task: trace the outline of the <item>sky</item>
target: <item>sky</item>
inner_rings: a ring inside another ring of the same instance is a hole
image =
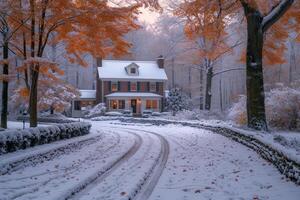
[[[148,9],[142,8],[141,11],[142,12],[140,16],[139,15],[139,20],[142,22],[144,22],[148,24],[154,24],[159,17],[160,15],[161,14],[157,12],[153,12]]]

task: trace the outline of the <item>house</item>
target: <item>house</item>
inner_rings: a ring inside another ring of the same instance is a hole
[[[92,106],[96,105],[96,90],[79,90],[80,94],[79,98],[72,101],[72,117],[83,117],[84,113],[84,111],[88,109],[90,107],[94,107]]]
[[[164,99],[164,93],[166,85],[167,77],[164,67],[164,59],[161,55],[156,61],[134,61],[112,60],[97,60],[97,70],[98,74],[96,78],[96,90],[88,90],[81,91],[81,97],[73,102],[72,109],[76,112],[81,110],[94,101],[95,104],[101,103],[105,103],[108,111],[118,111],[122,112],[129,109],[134,115],[141,115],[144,110],[151,110],[155,112],[159,112],[163,111]],[[78,113],[75,115],[77,116],[71,115],[75,117],[79,116]]]

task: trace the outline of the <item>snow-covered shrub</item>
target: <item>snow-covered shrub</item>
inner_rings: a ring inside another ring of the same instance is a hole
[[[53,115],[54,111],[60,113],[64,111],[69,109],[71,105],[71,101],[76,98],[79,97],[79,92],[77,89],[70,85],[62,82],[57,82],[59,83],[54,85],[52,84],[44,84],[47,82],[43,81],[42,81],[38,88],[38,102],[37,102],[39,110],[43,111],[50,110]],[[23,87],[20,87],[13,91],[13,95],[9,98],[16,109],[21,107],[24,109],[28,109],[29,93],[28,89]]]
[[[15,151],[21,149],[25,149],[29,147],[50,143],[55,141],[64,139],[78,136],[88,134],[91,127],[91,123],[81,122],[75,122],[73,123],[59,124],[45,127],[41,127],[31,128],[23,130],[10,130],[1,132],[0,137],[0,155],[6,153]]]
[[[172,115],[175,116],[177,112],[188,108],[189,101],[188,100],[187,96],[183,94],[181,90],[178,88],[172,88],[168,94],[167,98],[166,99],[166,108],[171,111],[172,111]]]
[[[196,109],[192,109],[194,110],[184,110],[177,112],[176,116],[172,116],[172,113],[160,113],[160,118],[162,118],[174,120],[220,120],[224,119],[224,116],[220,113],[215,111],[211,111]],[[154,114],[151,115],[154,116]]]
[[[95,117],[102,116],[104,115],[107,109],[105,105],[105,103],[99,103],[90,110],[88,112],[85,116],[87,118],[91,118]]]
[[[39,116],[38,118],[38,122],[55,123],[66,123],[77,122],[73,120],[66,117],[64,118],[56,117],[55,118],[56,114],[52,115],[54,116],[50,115],[46,117],[47,116]],[[17,119],[19,121],[26,120],[24,121],[29,121],[29,116],[25,116],[21,115],[22,116],[18,116]]]
[[[300,129],[300,88],[296,88],[286,87],[282,86],[271,90],[266,95],[266,106],[267,118],[270,126],[278,128],[293,130]]]
[[[300,151],[300,141],[299,137],[286,137],[282,135],[275,135],[273,139],[274,139],[274,141],[279,143],[284,146],[294,149],[297,149],[295,150]]]
[[[123,113],[115,111],[109,111],[111,112],[106,112],[105,115],[108,116],[123,116]]]
[[[276,84],[276,88],[272,89],[268,92],[266,92],[266,96],[265,103],[267,120],[270,126],[271,127],[279,129],[300,130],[300,84],[293,83],[291,87],[286,87],[281,84]],[[228,116],[229,119],[234,121],[238,124],[245,125],[247,122],[246,97],[247,96],[241,95],[237,103],[233,104],[229,111]]]
[[[246,101],[246,96],[242,95],[241,94],[237,102],[229,109],[228,116],[229,119],[241,125],[245,125],[247,122],[247,118]]]

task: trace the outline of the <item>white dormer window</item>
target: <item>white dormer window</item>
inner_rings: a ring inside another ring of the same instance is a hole
[[[138,68],[140,67],[135,63],[131,63],[131,64],[125,67],[125,69],[128,75],[137,76],[139,73]]]
[[[132,74],[136,74],[136,68],[132,67],[131,69],[130,67],[130,73]]]

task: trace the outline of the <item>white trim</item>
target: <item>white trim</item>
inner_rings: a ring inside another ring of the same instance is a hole
[[[151,93],[134,92],[114,92],[116,93],[111,93],[105,96],[105,97],[110,98],[116,98],[120,97],[135,98],[162,98],[162,96],[157,94]]]

